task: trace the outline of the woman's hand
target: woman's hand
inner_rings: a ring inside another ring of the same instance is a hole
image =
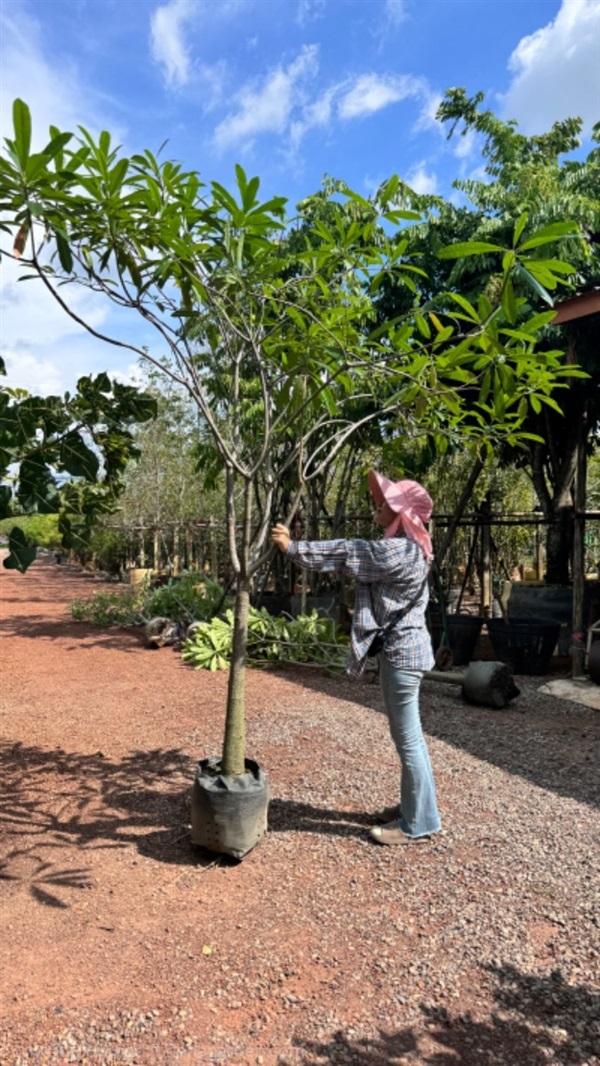
[[[284,524],[276,524],[271,531],[271,539],[274,545],[276,545],[282,553],[286,553],[290,543],[290,531]]]

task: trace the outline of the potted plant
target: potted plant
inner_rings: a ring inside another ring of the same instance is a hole
[[[404,189],[395,176],[368,201],[337,181],[301,203],[295,220],[287,219],[283,197],[259,202],[259,178],[249,179],[238,165],[234,194],[215,181],[205,189],[197,174],[169,161],[159,163],[149,151],[128,158],[120,154],[106,131],[95,138],[83,128],[78,139],[54,129],[45,150],[31,156],[31,117],[24,102],[14,102],[14,132],[0,178],[6,211],[3,253],[20,261],[27,273],[33,273],[73,319],[96,336],[133,351],[189,393],[197,408],[205,441],[204,458],[221,472],[226,502],[228,546],[235,582],[234,632],[222,753],[200,761],[193,819],[193,841],[239,857],[255,845],[265,829],[268,792],[263,773],[245,753],[244,687],[249,605],[252,582],[269,555],[268,533],[274,520],[291,521],[305,488],[341,457],[354,434],[377,420],[382,434],[403,433],[416,447],[427,440],[442,449],[450,436],[459,440],[464,419],[469,438],[489,439],[489,418],[470,419],[464,395],[492,395],[496,431],[516,438],[525,413],[520,404],[568,372],[555,352],[538,362],[530,351],[539,323],[530,321],[525,341],[512,327],[520,310],[511,282],[516,270],[524,272],[531,252],[522,246],[526,220],[518,223],[510,255],[502,246],[485,245],[494,263],[496,309],[488,300],[477,309],[455,293],[446,294],[446,319],[423,306],[429,295],[422,270],[411,261],[401,229],[420,213],[399,209]],[[155,329],[169,356],[164,360],[87,322],[70,302],[69,290],[87,286]],[[410,308],[393,322],[378,319],[375,304],[385,278],[410,290]],[[503,403],[503,376],[487,373],[501,352],[503,363],[520,367],[511,384],[511,404]],[[456,245],[442,253],[454,258],[481,253],[480,245]]]

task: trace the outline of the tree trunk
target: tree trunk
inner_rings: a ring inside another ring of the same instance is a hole
[[[483,460],[478,456],[475,460],[468,479],[464,487],[460,498],[453,513],[452,519],[443,539],[442,543],[435,554],[436,566],[440,569],[451,544],[459,522],[463,515],[467,505],[472,496],[477,480],[484,466]]]
[[[573,508],[570,501],[567,505],[560,500],[553,502],[552,515],[552,520],[548,528],[546,546],[546,571],[545,580],[547,584],[558,585],[566,585],[570,584],[569,561],[571,556],[573,525]]]
[[[247,643],[250,582],[248,578],[237,575],[236,596],[234,612],[234,630],[232,656],[229,677],[225,731],[222,761],[222,773],[227,776],[237,776],[245,772],[245,663]]]

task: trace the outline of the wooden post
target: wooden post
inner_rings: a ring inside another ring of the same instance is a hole
[[[153,568],[157,575],[160,571],[159,535],[159,531],[158,527],[154,527],[153,532]]]
[[[187,526],[185,530],[185,542],[186,546],[185,551],[186,551],[185,566],[190,571],[193,567],[193,536],[191,527]]]
[[[179,526],[175,524],[173,535],[173,576],[177,576],[179,574],[180,566],[180,533]]]
[[[585,635],[584,631],[587,620],[584,616],[585,574],[585,520],[587,464],[586,449],[588,413],[588,405],[586,399],[579,427],[574,495],[574,517],[572,571],[573,605],[572,610],[572,641],[571,645],[572,665],[572,677],[578,677],[583,674],[585,651]]]
[[[209,533],[210,555],[210,566],[211,576],[214,581],[218,580],[218,564],[217,549],[213,518],[211,517],[209,521]]]
[[[535,526],[535,561],[536,579],[541,582],[544,578],[544,544],[543,527],[539,524]]]

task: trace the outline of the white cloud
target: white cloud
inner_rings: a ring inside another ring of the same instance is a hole
[[[322,18],[325,14],[326,5],[325,0],[299,0],[298,6],[295,18],[296,23],[303,28],[308,24]]]
[[[478,133],[470,128],[464,135],[460,135],[456,138],[454,150],[454,155],[460,159],[467,159],[474,154],[478,143]]]
[[[2,353],[6,366],[7,376],[3,380],[4,384],[10,388],[21,388],[33,394],[48,396],[63,394],[72,383],[66,383],[57,365],[50,357],[38,357],[31,351],[26,348],[16,346],[3,349]]]
[[[338,114],[343,119],[351,119],[370,115],[390,105],[410,97],[421,96],[424,90],[424,82],[420,79],[405,75],[380,75],[371,73],[359,76],[353,86],[345,92],[338,104]]]
[[[424,102],[413,128],[415,132],[427,131],[431,129],[436,129],[443,134],[443,126],[436,117],[436,115],[443,98],[442,94],[427,89],[423,82],[423,90]]]
[[[555,19],[528,37],[523,37],[510,57],[509,67],[513,74],[513,80],[502,100],[503,116],[517,119],[523,132],[530,134],[538,134],[548,129],[555,120],[571,117],[582,117],[587,132],[600,116],[600,5],[597,0],[564,0]]]
[[[423,161],[414,165],[409,172],[406,178],[406,183],[417,193],[423,195],[435,195],[438,191],[438,178],[434,171],[428,170],[425,162]]]
[[[47,52],[39,23],[28,15],[22,6],[4,4],[0,9],[0,28],[2,39],[2,62],[0,66],[0,126],[3,135],[10,136],[12,128],[12,101],[19,96],[29,105],[32,115],[32,148],[39,151],[48,141],[48,132],[50,123],[64,130],[76,130],[78,124],[86,125],[92,132],[106,127],[107,123],[97,94],[89,91],[76,66],[62,55],[51,55]]]
[[[407,20],[408,16],[408,5],[406,0],[385,0],[385,13],[386,21],[393,26],[397,26]]]
[[[290,131],[292,145],[296,147],[307,132],[312,128],[328,126],[332,117],[334,102],[338,88],[334,85],[312,103],[305,106],[302,110],[302,117],[291,123]]]
[[[117,361],[114,349],[93,338],[64,312],[49,293],[36,281],[18,282],[19,267],[4,257],[0,273],[0,317],[2,333],[2,353],[8,372],[6,383],[37,393],[60,393],[73,388],[78,376],[105,368],[109,360]],[[47,143],[50,123],[64,130],[75,130],[80,122],[94,133],[103,128],[114,128],[114,123],[106,118],[99,95],[89,90],[78,68],[60,55],[47,53],[39,23],[21,5],[5,4],[0,10],[2,44],[0,124],[4,135],[10,136],[12,128],[12,100],[20,95],[31,108],[33,129],[32,143],[35,151]],[[70,302],[94,327],[103,326],[109,315],[108,304],[84,290],[72,291]]]
[[[318,48],[312,45],[303,48],[297,58],[286,68],[279,66],[269,74],[261,85],[254,83],[243,88],[236,96],[237,109],[217,126],[214,136],[215,147],[220,150],[235,146],[247,148],[258,134],[268,132],[283,134],[288,127],[294,108],[303,105],[305,98],[304,83],[313,77],[318,69]]]
[[[173,86],[186,84],[190,75],[190,61],[189,52],[184,39],[185,24],[196,16],[196,5],[193,0],[172,0],[168,3],[156,9],[151,16],[150,25],[151,49],[153,57],[164,69],[166,83]]]

